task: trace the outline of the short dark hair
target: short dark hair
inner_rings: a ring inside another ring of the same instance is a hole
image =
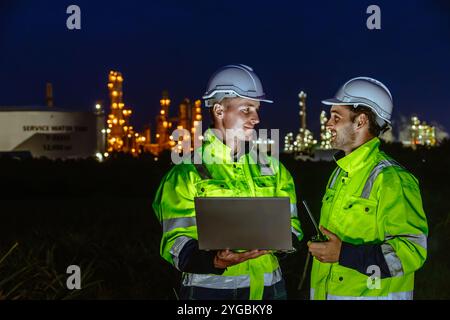
[[[210,118],[213,123],[215,119],[214,114],[214,106],[210,106],[212,107],[209,107]]]
[[[386,126],[381,127],[377,122],[376,120],[377,116],[376,115],[372,110],[371,108],[365,106],[359,105],[355,108],[351,107],[353,108],[350,109],[352,113],[351,118],[352,122],[354,121],[357,116],[361,114],[365,114],[368,118],[369,128],[369,133],[373,135],[374,137],[378,137],[381,133],[385,131],[386,127]]]

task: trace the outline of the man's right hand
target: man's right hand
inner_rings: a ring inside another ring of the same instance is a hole
[[[230,266],[238,264],[250,259],[253,259],[270,252],[267,250],[253,250],[245,252],[239,253],[234,252],[227,249],[218,251],[214,259],[214,264],[215,268],[224,269]]]

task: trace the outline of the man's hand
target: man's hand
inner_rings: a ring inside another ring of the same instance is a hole
[[[228,250],[222,250],[218,251],[214,259],[214,264],[215,268],[225,269],[230,266],[238,264],[247,260],[256,258],[269,252],[268,250],[255,250],[239,253],[233,252],[227,249]]]
[[[342,242],[337,236],[322,226],[320,226],[320,230],[330,239],[325,242],[308,242],[309,250],[313,256],[321,262],[326,263],[331,263],[338,262],[339,260]]]

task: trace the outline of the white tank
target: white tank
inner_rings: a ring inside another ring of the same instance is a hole
[[[104,125],[104,115],[100,113],[69,111],[52,107],[32,107],[28,108],[20,107],[0,107],[0,152],[30,152],[33,157],[46,157],[51,159],[84,158],[103,154],[106,136]]]

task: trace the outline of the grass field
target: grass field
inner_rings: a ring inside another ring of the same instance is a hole
[[[0,160],[1,172],[0,200],[2,204],[0,214],[0,299],[176,299],[174,291],[178,288],[180,274],[159,257],[159,244],[161,229],[151,209],[154,194],[163,174],[171,167],[167,156],[155,163],[151,158],[132,159],[124,157],[97,164],[94,160],[71,161],[27,160],[23,161]],[[384,148],[419,178],[430,229],[428,259],[424,266],[416,275],[415,299],[450,299],[450,255],[450,204],[450,144],[447,143],[438,149],[411,151],[396,145],[388,145]],[[335,164],[324,162],[299,162],[284,156],[282,160],[295,178],[298,196],[307,199],[313,212],[319,212],[321,199],[325,184]],[[306,254],[306,245],[300,251],[287,257],[281,261],[287,284],[289,299],[306,299],[308,295],[308,283],[300,293],[296,290]],[[82,272],[82,290],[71,291],[66,288],[67,268],[71,264],[80,265]],[[307,238],[312,232],[310,223],[301,217]]]

